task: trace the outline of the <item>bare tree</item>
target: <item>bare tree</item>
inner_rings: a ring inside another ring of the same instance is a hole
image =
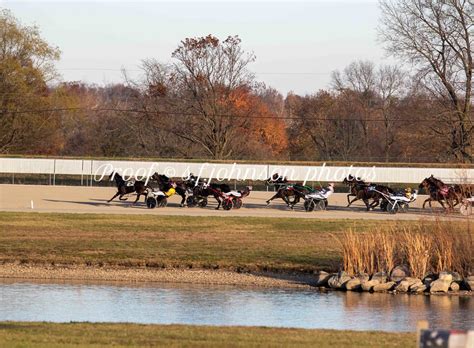
[[[381,0],[380,5],[382,12],[382,22],[379,30],[381,39],[387,44],[386,48],[389,54],[403,59],[413,64],[418,72],[418,76],[427,90],[429,90],[446,109],[442,119],[449,127],[439,128],[440,136],[447,135],[450,139],[450,152],[459,161],[473,161],[471,146],[473,128],[471,110],[473,62],[472,51],[473,46],[474,14],[474,3],[470,0]]]
[[[363,130],[363,137],[365,141],[365,154],[368,158],[377,153],[377,146],[374,146],[374,139],[382,138],[383,146],[383,153],[385,161],[389,161],[392,146],[395,140],[396,126],[395,121],[397,117],[396,107],[404,85],[404,80],[403,73],[398,67],[389,65],[381,66],[377,68],[373,62],[369,61],[357,61],[351,63],[341,72],[336,70],[332,74],[332,87],[340,93],[344,93],[348,96],[351,103],[358,104],[359,115],[355,118],[354,122],[358,122]]]
[[[359,112],[357,103],[350,102],[352,91],[346,91],[336,94],[321,90],[316,94],[303,96],[288,95],[286,101],[286,107],[288,115],[295,119],[290,125],[289,136],[293,146],[303,143],[303,147],[299,152],[307,152],[304,146],[312,148],[314,159],[321,160],[352,160],[366,155],[364,151],[365,143],[364,133],[358,118]]]
[[[397,122],[399,118],[399,107],[401,98],[402,98],[405,85],[404,72],[397,67],[388,65],[379,67],[376,79],[376,90],[379,98],[378,107],[382,120],[384,137],[383,135],[383,151],[385,158],[385,162],[389,162],[392,148],[395,142],[395,138],[401,123]]]

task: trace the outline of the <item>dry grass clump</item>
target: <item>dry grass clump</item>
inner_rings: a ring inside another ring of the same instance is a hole
[[[351,229],[344,233],[339,240],[343,250],[343,266],[345,271],[353,275],[364,273],[373,274],[377,272],[390,272],[396,265],[406,265],[409,269],[412,276],[422,278],[429,273],[438,273],[442,271],[454,271],[466,276],[474,268],[473,237],[469,224],[463,223],[455,223],[448,221],[436,221],[434,222],[419,222],[412,224],[391,225],[366,232],[358,233]]]
[[[397,259],[396,239],[390,230],[374,230],[362,233],[358,233],[350,228],[340,239],[343,249],[343,258],[344,268],[348,273],[355,274],[365,273],[372,274],[381,271],[389,271],[394,267]]]

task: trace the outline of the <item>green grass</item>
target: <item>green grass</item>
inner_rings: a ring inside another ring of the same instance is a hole
[[[32,264],[79,264],[105,266],[187,268],[205,268],[250,271],[292,271],[337,270],[341,259],[341,249],[336,237],[349,228],[363,230],[381,224],[375,221],[297,219],[293,218],[206,217],[138,215],[15,213],[0,212],[0,262],[16,262]]]
[[[410,347],[415,345],[415,333],[408,333],[362,332],[325,330],[313,330],[255,327],[222,327],[171,325],[109,324],[76,323],[58,324],[48,323],[0,322],[0,346],[17,347],[92,347],[104,346],[127,347],[139,346],[196,347],[276,347],[359,347]]]

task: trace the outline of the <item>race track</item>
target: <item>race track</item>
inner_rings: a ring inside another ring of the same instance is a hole
[[[329,198],[329,208],[325,211],[305,212],[301,203],[292,210],[288,209],[282,200],[275,199],[270,206],[266,207],[265,201],[273,195],[273,193],[260,191],[252,193],[244,199],[244,205],[241,209],[228,211],[221,210],[215,211],[216,204],[213,198],[209,198],[209,205],[205,208],[179,208],[180,196],[170,197],[168,206],[163,208],[148,209],[142,201],[137,205],[131,205],[136,196],[130,196],[128,201],[120,201],[116,200],[111,203],[106,202],[116,193],[115,188],[111,187],[50,186],[32,185],[0,185],[0,211],[19,212],[95,213],[120,214],[147,214],[181,216],[241,216],[264,217],[286,217],[309,218],[341,219],[417,220],[423,218],[447,217],[458,219],[466,219],[457,212],[447,215],[442,210],[436,202],[432,211],[428,209],[422,210],[421,206],[426,196],[419,196],[417,201],[411,204],[409,213],[389,214],[378,209],[367,212],[362,202],[357,202],[347,209],[346,193],[336,193]]]

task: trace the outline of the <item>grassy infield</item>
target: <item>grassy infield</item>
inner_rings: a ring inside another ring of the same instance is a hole
[[[364,229],[381,223],[376,221],[324,220],[286,218],[194,217],[111,215],[77,214],[0,213],[0,262],[18,262],[34,264],[77,264],[137,267],[198,268],[291,271],[335,270],[340,262],[341,250],[336,238],[350,227]]]
[[[253,270],[293,271],[334,270],[341,261],[341,248],[336,239],[350,227],[360,230],[366,230],[380,223],[375,221],[325,220],[278,218],[222,218],[101,215],[17,213],[0,213],[0,262],[20,262],[32,264],[86,264],[94,266],[127,266],[215,268]],[[414,334],[401,334],[260,328],[177,326],[118,324],[57,324],[35,323],[0,323],[0,346],[37,346],[96,345],[141,346],[145,345],[240,346],[260,346],[265,345],[337,347],[342,346],[390,347],[406,347],[414,344]]]
[[[400,333],[360,332],[321,330],[284,329],[257,327],[220,327],[198,326],[164,325],[112,324],[91,324],[81,323],[69,324],[13,323],[0,323],[0,346],[31,347],[29,346],[42,347],[115,346],[127,347],[131,346],[204,347],[273,347],[277,346],[292,347],[375,347],[413,347],[415,342],[415,334]]]

